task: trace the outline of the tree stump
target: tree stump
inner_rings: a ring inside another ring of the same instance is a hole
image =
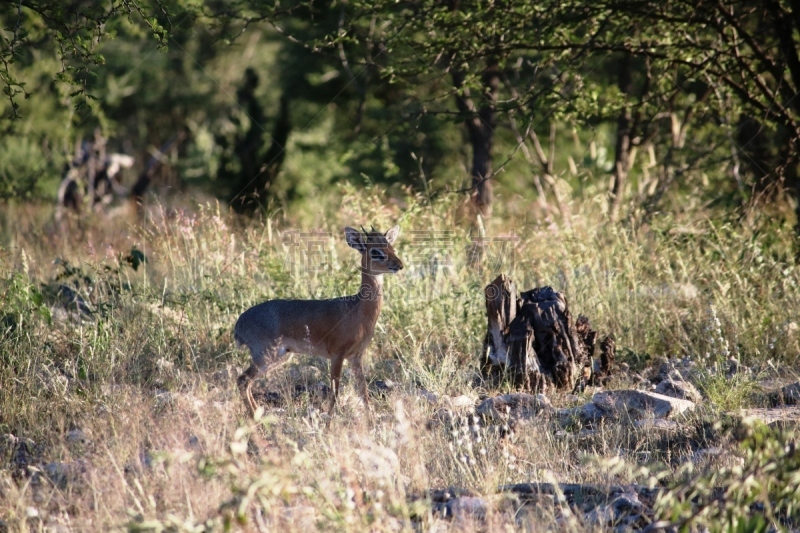
[[[509,326],[516,316],[517,302],[516,289],[514,283],[502,273],[492,283],[485,288],[485,293],[488,322],[488,328],[484,346],[485,357],[482,372],[487,373],[493,367],[504,366],[508,364],[508,348],[507,341],[509,334]]]
[[[588,317],[582,316],[573,324],[566,297],[548,286],[523,292],[517,297],[515,283],[502,273],[485,290],[488,324],[483,350],[482,373],[485,378],[496,379],[508,379],[515,387],[536,392],[545,392],[548,385],[561,389],[574,389],[576,384],[584,386],[592,381],[595,373],[593,358],[598,333],[590,328]],[[603,374],[609,373],[614,342],[608,338],[603,340]],[[584,366],[583,375],[578,371]],[[612,354],[607,353],[609,347]]]

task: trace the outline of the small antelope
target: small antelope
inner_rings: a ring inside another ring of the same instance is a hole
[[[361,253],[361,286],[358,294],[325,300],[271,300],[252,307],[241,314],[235,326],[234,337],[240,346],[248,346],[253,362],[237,381],[243,400],[253,414],[257,409],[251,390],[253,382],[259,375],[266,373],[283,363],[286,353],[301,353],[328,358],[331,362],[332,395],[329,414],[333,415],[344,360],[350,361],[368,416],[369,412],[367,386],[362,367],[362,357],[372,338],[382,305],[383,289],[383,273],[396,273],[404,267],[392,246],[399,233],[399,227],[395,226],[383,234],[374,230],[361,232],[350,227],[344,228],[347,244]]]

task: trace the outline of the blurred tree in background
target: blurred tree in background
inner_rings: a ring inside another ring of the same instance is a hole
[[[2,23],[0,177],[0,198],[51,197],[76,144],[100,127],[111,149],[136,156],[135,176],[169,139],[186,130],[188,135],[154,184],[156,193],[193,187],[208,191],[244,212],[311,200],[340,180],[409,188],[431,195],[460,191],[469,194],[476,213],[490,217],[495,196],[520,195],[532,199],[543,218],[569,225],[571,200],[579,195],[604,195],[609,218],[646,222],[661,210],[701,202],[735,214],[800,205],[796,150],[800,134],[799,7],[792,2],[641,0],[502,2],[452,0],[315,2],[217,1],[64,2],[27,0],[5,4],[0,13]]]

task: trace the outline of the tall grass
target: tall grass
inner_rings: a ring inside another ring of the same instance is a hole
[[[281,530],[334,529],[404,530],[417,519],[434,528],[439,520],[417,496],[432,487],[462,486],[487,495],[499,484],[527,481],[629,481],[643,478],[635,469],[615,471],[593,468],[593,461],[619,455],[634,465],[656,452],[658,438],[622,428],[585,440],[561,435],[547,419],[505,437],[464,417],[428,428],[428,422],[449,396],[491,394],[476,378],[486,323],[482,288],[503,270],[524,290],[546,284],[566,293],[573,313],[588,314],[595,329],[616,335],[620,359],[639,370],[661,356],[690,356],[709,369],[734,357],[748,365],[786,368],[798,362],[799,273],[788,251],[792,236],[788,228],[751,229],[715,222],[702,213],[676,219],[666,214],[646,231],[608,224],[585,203],[569,231],[543,227],[534,221],[499,214],[487,231],[482,266],[468,264],[474,238],[465,226],[459,198],[387,200],[378,189],[364,193],[346,187],[320,205],[344,205],[310,227],[297,228],[287,217],[241,220],[213,202],[181,208],[154,206],[143,224],[120,218],[87,220],[71,235],[57,232],[37,208],[16,207],[4,214],[0,275],[0,432],[43,444],[37,464],[60,462],[74,469],[74,481],[54,485],[46,475],[12,477],[11,459],[0,453],[0,519],[14,529],[53,527],[58,524],[78,530],[115,528],[192,530],[240,524],[249,529]],[[376,400],[377,423],[369,427],[346,374],[342,409],[326,431],[322,397],[310,392],[291,399],[298,383],[327,383],[325,363],[304,356],[261,386],[284,397],[259,424],[246,418],[234,382],[247,361],[247,354],[235,349],[230,332],[238,314],[254,303],[277,297],[322,298],[357,292],[357,255],[343,243],[344,225],[371,225],[384,230],[398,221],[403,231],[396,248],[408,267],[386,281],[386,299],[367,363],[367,376],[395,381],[397,387]],[[516,515],[508,501],[490,496],[489,529],[507,524],[534,528],[541,517]],[[745,406],[750,395],[724,391],[724,384],[708,381],[710,406],[722,409]],[[78,291],[92,311],[83,315],[58,298],[62,283]],[[85,437],[78,445],[66,436],[78,428]],[[439,405],[432,405],[420,392],[439,395]],[[478,527],[467,518],[453,528]],[[507,212],[522,213],[524,205],[508,205]],[[556,405],[571,401],[555,395]]]

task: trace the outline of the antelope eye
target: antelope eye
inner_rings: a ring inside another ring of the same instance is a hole
[[[386,258],[386,255],[382,250],[373,248],[370,252],[370,257],[375,260],[382,260]]]

